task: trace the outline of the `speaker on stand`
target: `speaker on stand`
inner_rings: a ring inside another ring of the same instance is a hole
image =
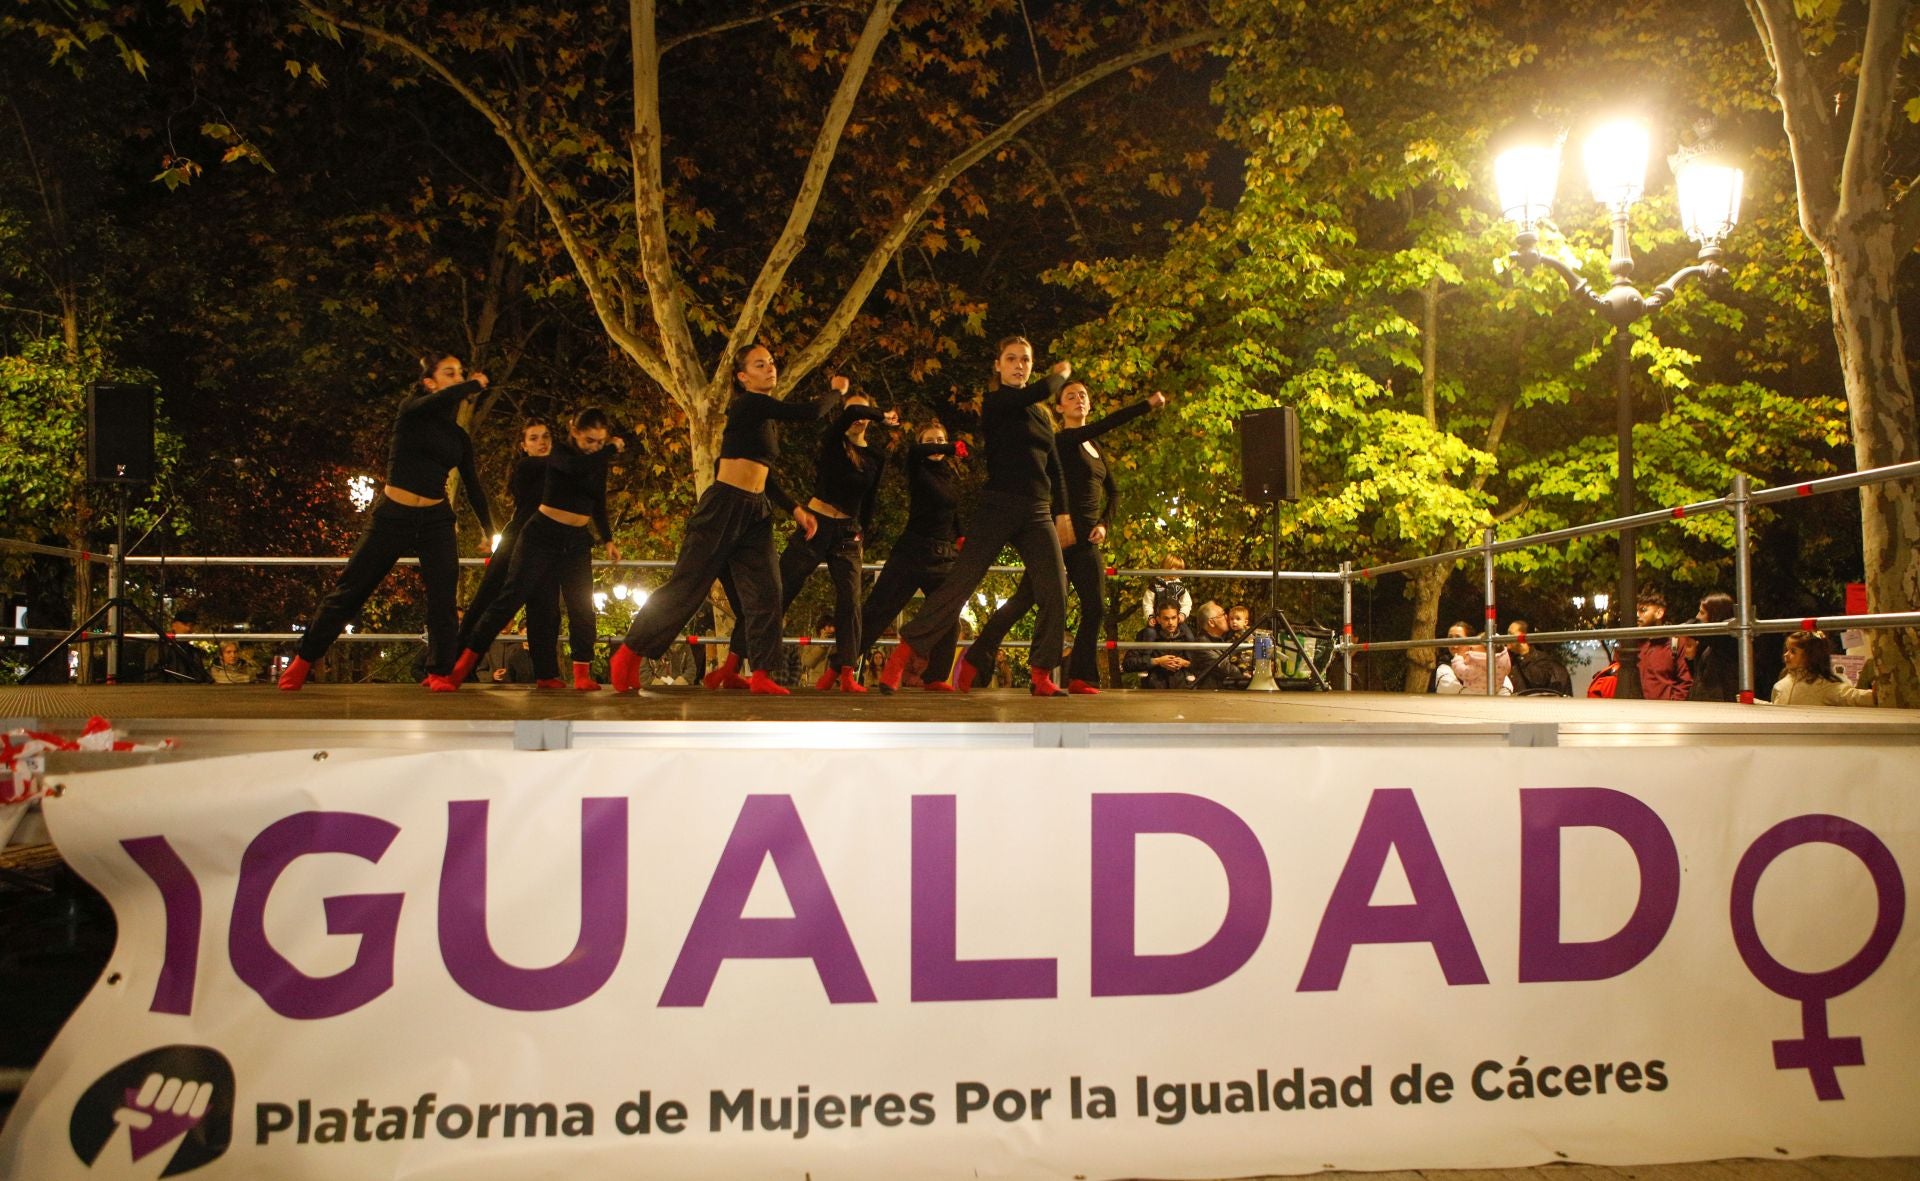
[[[1273,529],[1271,578],[1268,613],[1249,630],[1248,636],[1256,636],[1256,673],[1248,689],[1270,691],[1280,688],[1272,675],[1272,637],[1282,629],[1308,668],[1317,689],[1330,692],[1331,687],[1312,660],[1293,625],[1279,606],[1280,540],[1280,503],[1300,500],[1299,430],[1297,412],[1291,407],[1274,407],[1247,411],[1236,422],[1241,454],[1242,496],[1250,504],[1271,505]],[[1248,637],[1241,637],[1199,675],[1198,681],[1233,654]]]
[[[120,657],[125,635],[125,611],[159,637],[163,655],[160,667],[172,678],[194,680],[176,671],[176,662],[165,658],[176,642],[140,607],[124,596],[128,489],[152,484],[155,472],[155,392],[151,387],[99,381],[86,386],[86,450],[88,483],[113,489],[116,538],[109,568],[108,598],[27,672],[29,681],[49,661],[76,641],[108,640],[107,684],[118,682]],[[96,633],[91,629],[105,617],[108,630]]]

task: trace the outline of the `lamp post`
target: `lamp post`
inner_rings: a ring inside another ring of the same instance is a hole
[[[1643,124],[1624,122],[1601,126],[1587,140],[1584,155],[1594,199],[1610,209],[1612,228],[1611,286],[1597,293],[1566,261],[1539,253],[1537,225],[1549,218],[1559,174],[1560,145],[1557,137],[1519,138],[1496,158],[1495,173],[1503,215],[1516,224],[1516,249],[1509,258],[1525,270],[1544,264],[1564,278],[1574,299],[1585,303],[1613,327],[1618,465],[1617,514],[1625,518],[1635,511],[1631,387],[1631,324],[1670,302],[1679,285],[1691,279],[1713,280],[1725,276],[1719,243],[1737,222],[1743,171],[1703,154],[1682,160],[1675,168],[1683,229],[1701,245],[1697,259],[1643,296],[1631,280],[1634,267],[1629,236],[1630,212],[1643,193],[1650,137]],[[1614,602],[1622,612],[1631,612],[1637,600],[1635,534],[1623,529],[1619,539],[1619,574]],[[1641,697],[1636,648],[1624,643],[1617,650],[1621,668],[1618,697]]]

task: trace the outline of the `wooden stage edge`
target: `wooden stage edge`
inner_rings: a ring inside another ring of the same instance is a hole
[[[727,746],[767,748],[1348,746],[1367,745],[1525,746],[1856,745],[1920,746],[1920,710],[1754,706],[1708,703],[1465,697],[1376,693],[1118,691],[1042,701],[1015,689],[966,694],[797,692],[783,699],[678,687],[649,689],[639,696],[535,690],[518,686],[469,686],[452,695],[401,685],[311,685],[299,694],[280,693],[272,686],[132,686],[0,687],[0,729],[27,726],[72,732],[91,715],[104,716],[137,741],[178,740],[177,758],[333,746],[404,750]]]

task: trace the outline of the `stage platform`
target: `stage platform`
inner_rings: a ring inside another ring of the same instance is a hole
[[[1452,745],[1481,747],[1886,744],[1920,746],[1920,711],[1545,698],[1497,698],[1379,693],[1114,692],[1041,701],[1020,690],[986,690],[958,696],[910,690],[891,695],[801,691],[784,698],[678,687],[650,688],[639,696],[538,690],[517,686],[469,686],[456,694],[432,694],[412,685],[313,685],[293,695],[272,686],[154,686],[0,687],[0,724],[69,729],[93,714],[106,717],[137,741],[177,738],[179,758],[325,746],[415,750],[476,748],[533,749],[724,746],[772,748],[1347,746]]]

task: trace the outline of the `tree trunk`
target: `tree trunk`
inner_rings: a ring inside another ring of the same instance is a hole
[[[1452,571],[1449,565],[1432,565],[1410,573],[1405,595],[1415,604],[1410,638],[1421,639],[1439,634],[1438,615],[1441,595]],[[1427,692],[1441,649],[1417,649],[1409,652],[1404,692],[1422,693]],[[1444,550],[1454,547],[1450,536],[1438,547]]]
[[[1847,394],[1857,467],[1861,470],[1920,459],[1920,439],[1916,438],[1915,399],[1905,359],[1895,288],[1897,266],[1892,220],[1883,214],[1862,224],[1839,226],[1823,252],[1831,296],[1833,322]],[[1910,480],[1861,488],[1863,556],[1871,612],[1913,611],[1920,602],[1920,495]],[[1868,632],[1880,705],[1920,707],[1920,634],[1910,628]]]

